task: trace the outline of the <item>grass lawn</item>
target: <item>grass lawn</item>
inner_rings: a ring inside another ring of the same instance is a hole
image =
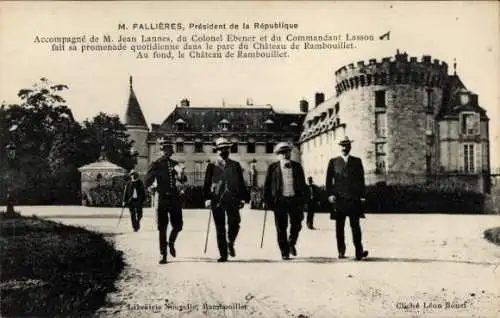
[[[106,241],[103,235],[88,231],[79,227],[68,226],[34,217],[7,217],[1,212],[0,217],[0,251],[1,267],[0,272],[1,316],[6,317],[29,316],[34,317],[90,316],[105,303],[106,294],[113,290],[115,282],[124,267],[122,253],[114,249],[112,243]]]
[[[500,227],[496,227],[496,228],[489,229],[484,232],[484,237],[489,241],[495,244],[500,246]]]

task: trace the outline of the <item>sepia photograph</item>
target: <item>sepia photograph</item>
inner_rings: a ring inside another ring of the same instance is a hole
[[[0,316],[5,317],[498,317],[500,313],[500,50],[500,3],[493,1],[55,1],[0,1]]]

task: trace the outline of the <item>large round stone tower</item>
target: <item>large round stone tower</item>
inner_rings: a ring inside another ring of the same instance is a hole
[[[336,83],[335,87],[338,106],[338,116],[341,122],[346,123],[345,134],[354,139],[353,154],[362,158],[368,183],[380,181],[403,183],[414,183],[420,181],[438,169],[438,146],[436,142],[436,117],[442,104],[443,90],[448,74],[448,67],[446,63],[425,55],[419,60],[398,51],[394,58],[384,58],[380,61],[371,58],[368,63],[360,62],[342,67],[335,72]]]

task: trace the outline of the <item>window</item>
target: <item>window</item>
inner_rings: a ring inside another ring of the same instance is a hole
[[[386,117],[387,119],[386,113],[376,113],[375,127],[376,131],[376,136],[379,137],[386,137],[386,123],[387,125]]]
[[[433,134],[434,128],[434,119],[433,114],[427,114],[426,117],[426,134],[430,134],[429,135]]]
[[[177,153],[181,153],[184,152],[184,143],[182,142],[176,142],[176,151]]]
[[[203,143],[201,142],[195,142],[194,147],[194,152],[197,153],[202,153],[203,151]]]
[[[257,186],[257,174],[258,174],[256,165],[256,161],[254,160],[255,161],[251,161],[249,165],[249,182],[251,186]]]
[[[376,146],[376,154],[385,154],[385,146],[384,148],[385,144],[383,143],[377,143]]]
[[[377,153],[376,158],[376,169],[375,173],[378,174],[385,174],[386,172],[386,168],[385,155],[378,155]]]
[[[223,131],[227,131],[230,127],[230,122],[226,119],[222,119],[219,123],[219,129]]]
[[[273,153],[274,144],[270,142],[266,143],[266,153]]]
[[[338,114],[339,112],[339,107],[340,109],[339,103],[336,103],[335,106],[335,114]]]
[[[462,135],[470,136],[479,134],[479,115],[476,113],[462,113],[460,118],[461,122],[460,124],[461,128],[461,131]]]
[[[381,90],[383,91],[376,91],[375,94],[375,107],[379,107],[384,108],[386,107],[385,92],[385,91]]]
[[[203,162],[195,162],[194,169],[194,182],[195,184],[199,184],[203,183],[204,179],[203,164]]]
[[[433,98],[432,93],[433,91],[430,89],[428,89],[427,92],[427,103],[426,107],[431,110],[433,109],[433,101],[432,96]]]
[[[474,145],[472,144],[465,144],[464,147],[464,169],[466,173],[469,172],[475,172],[474,157]]]
[[[248,142],[247,147],[247,153],[255,153],[255,142]]]
[[[231,153],[237,153],[238,151],[238,144],[237,142],[233,142],[232,146],[231,147]]]

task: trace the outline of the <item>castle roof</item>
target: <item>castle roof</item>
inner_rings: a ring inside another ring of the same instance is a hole
[[[441,118],[453,116],[452,117],[458,116],[460,112],[467,111],[471,111],[478,112],[482,119],[487,119],[486,110],[481,107],[478,103],[478,95],[467,90],[465,86],[459,77],[460,76],[453,74],[455,75],[449,75],[447,81],[443,90],[443,104],[437,117]],[[461,98],[461,94],[465,94],[469,95],[468,103],[462,103]]]
[[[131,126],[148,127],[140,105],[132,87],[132,75],[130,78],[130,93],[126,112],[125,117],[125,123],[127,126]]]
[[[298,138],[300,131],[300,124],[303,120],[306,114],[277,112],[270,105],[262,106],[255,106],[237,106],[211,107],[207,106],[195,107],[191,106],[183,107],[176,107],[163,122],[161,125],[153,125],[153,134],[177,133],[179,127],[177,125],[181,120],[185,123],[182,128],[182,133],[217,133],[221,132],[219,124],[223,123],[231,125],[226,132],[232,133],[243,132],[246,134],[261,133],[275,133],[293,134]]]

